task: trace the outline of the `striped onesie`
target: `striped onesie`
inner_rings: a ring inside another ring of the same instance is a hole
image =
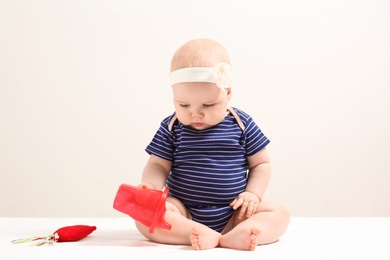
[[[248,165],[246,158],[258,152],[266,146],[270,141],[262,132],[250,116],[237,108],[230,108],[239,117],[245,128],[241,129],[235,117],[230,112],[220,124],[204,130],[196,130],[175,120],[171,130],[169,125],[173,118],[173,114],[162,121],[159,129],[146,149],[147,153],[152,154],[172,162],[172,168],[167,180],[167,185],[170,190],[169,196],[177,198],[186,206],[194,221],[201,223],[221,233],[235,211],[228,205],[246,188]]]

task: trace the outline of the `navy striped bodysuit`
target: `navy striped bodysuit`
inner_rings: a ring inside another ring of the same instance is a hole
[[[167,180],[167,185],[171,191],[169,195],[178,198],[186,207],[189,211],[193,220],[203,224],[217,231],[221,232],[233,215],[234,211],[229,205],[246,188],[248,165],[246,157],[253,155],[265,147],[270,141],[262,132],[250,116],[237,108],[232,108],[240,118],[245,128],[241,129],[233,115],[228,114],[221,123],[205,130],[197,130],[181,124],[177,119],[174,123],[171,132],[168,126],[174,115],[169,116],[162,121],[159,129],[146,149],[147,153],[152,154],[172,162],[172,168]]]

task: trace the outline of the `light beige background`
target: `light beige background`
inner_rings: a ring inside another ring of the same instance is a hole
[[[390,128],[390,2],[386,0],[274,1],[147,0],[143,1],[115,0],[90,1],[84,0],[40,0],[36,1],[2,0],[0,7],[0,216],[33,217],[102,216],[124,216],[111,207],[119,184],[126,183],[137,185],[147,156],[144,150],[164,117],[173,111],[168,75],[171,56],[178,46],[193,38],[208,37],[221,42],[230,50],[235,76],[234,94],[232,104],[250,113],[272,141],[269,148],[273,161],[273,177],[265,198],[282,203],[289,208],[293,216],[390,216],[390,168],[389,164]]]

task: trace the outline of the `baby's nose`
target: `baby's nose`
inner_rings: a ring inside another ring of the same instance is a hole
[[[199,110],[196,110],[191,112],[191,117],[194,118],[203,117],[203,112]]]

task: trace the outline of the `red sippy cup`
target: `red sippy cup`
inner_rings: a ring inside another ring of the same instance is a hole
[[[162,228],[170,230],[171,228],[171,224],[165,222],[164,217],[166,209],[165,204],[166,198],[169,191],[167,186],[163,191],[144,188],[140,188],[126,184],[121,184],[115,198],[113,207],[117,210],[128,215],[139,222],[150,228],[148,232],[153,233],[155,228]]]

